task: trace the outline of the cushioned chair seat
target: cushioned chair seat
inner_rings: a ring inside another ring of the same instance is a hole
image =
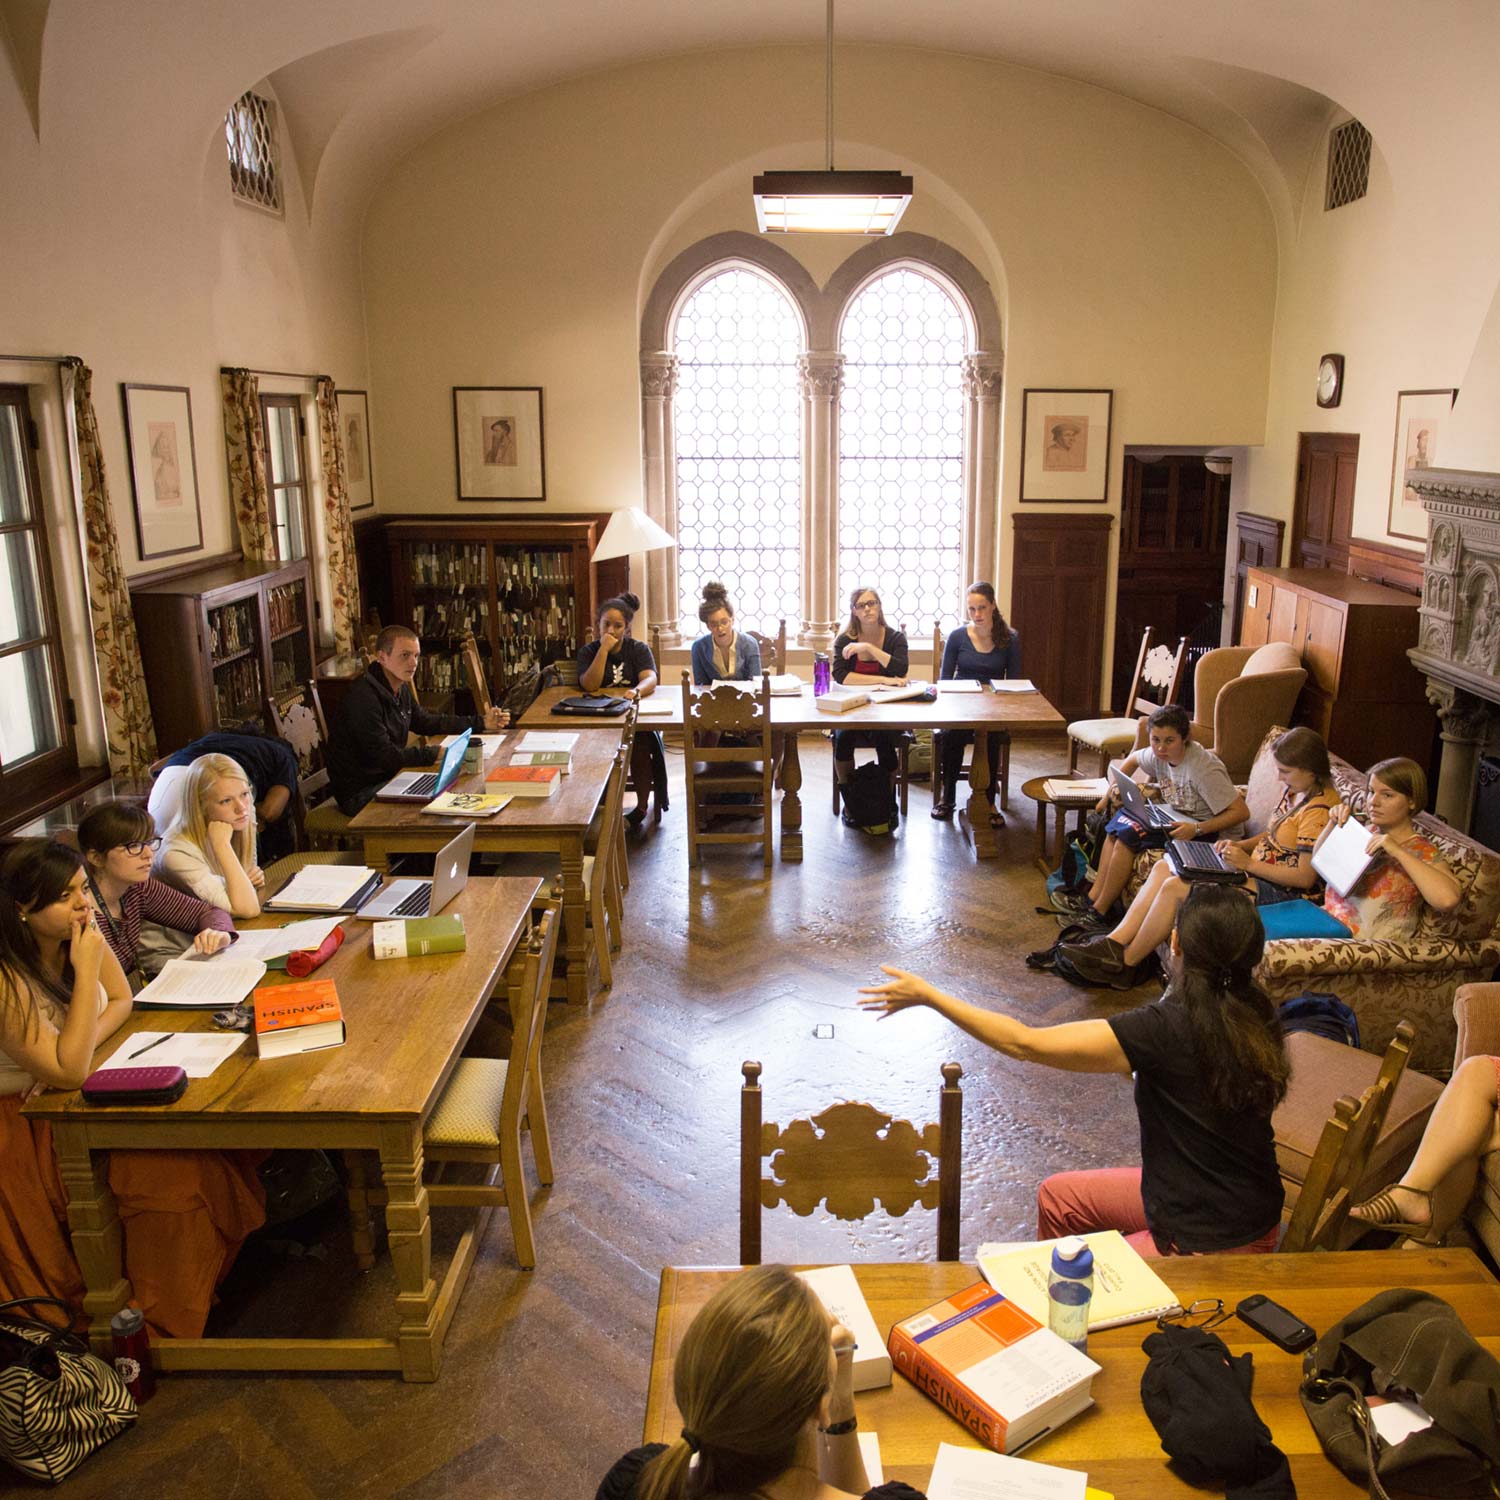
[[[334,837],[347,834],[351,819],[340,810],[331,798],[308,810],[304,820],[304,825],[309,835]]]
[[[1134,743],[1137,732],[1137,719],[1133,717],[1075,721],[1067,726],[1067,735],[1094,750],[1128,750]]]
[[[1278,1167],[1288,1186],[1288,1204],[1295,1202],[1295,1188],[1303,1182],[1323,1128],[1339,1095],[1347,1094],[1356,1098],[1375,1081],[1381,1066],[1381,1057],[1302,1031],[1287,1036],[1287,1049],[1293,1069],[1287,1096],[1273,1116]],[[1411,1160],[1442,1087],[1437,1081],[1408,1067],[1397,1085],[1381,1135],[1372,1150],[1366,1170],[1353,1195],[1360,1202],[1399,1177]]]
[[[508,1066],[507,1059],[460,1058],[422,1133],[428,1147],[499,1149],[498,1125]]]

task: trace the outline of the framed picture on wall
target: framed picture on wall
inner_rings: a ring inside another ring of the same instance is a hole
[[[372,470],[367,392],[359,390],[339,390],[335,392],[345,464],[345,479],[351,512],[366,509],[374,506]]]
[[[1023,393],[1023,435],[1021,461],[1020,498],[1021,502],[1060,503],[1100,503],[1106,500],[1112,413],[1112,390],[1045,389],[1027,388]]]
[[[1388,534],[1393,538],[1402,538],[1425,543],[1427,539],[1427,517],[1420,498],[1407,482],[1412,471],[1439,466],[1441,445],[1458,388],[1398,392],[1395,436],[1388,518]]]
[[[545,500],[542,400],[541,387],[482,388],[454,387],[453,392],[459,501],[515,501],[537,503]]]
[[[123,383],[122,391],[133,491],[139,558],[148,560],[200,549],[203,539],[189,388]]]

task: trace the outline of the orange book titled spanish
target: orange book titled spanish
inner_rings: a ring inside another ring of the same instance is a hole
[[[323,979],[257,988],[253,993],[256,1045],[261,1058],[277,1057],[342,1045],[346,1039],[346,1029],[335,982]]]
[[[518,796],[544,797],[555,794],[561,780],[561,773],[558,767],[527,765],[506,765],[493,768],[486,774],[486,783],[499,785],[503,790]]]
[[[1013,1453],[1071,1418],[1092,1403],[1091,1384],[1100,1367],[1004,1295],[982,1281],[893,1326],[887,1344],[895,1369],[962,1423],[984,1444],[999,1453]]]

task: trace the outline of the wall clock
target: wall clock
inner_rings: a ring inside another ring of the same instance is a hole
[[[1344,358],[1342,354],[1329,353],[1322,357],[1318,370],[1316,397],[1318,406],[1322,408],[1336,408],[1341,401],[1344,371]]]

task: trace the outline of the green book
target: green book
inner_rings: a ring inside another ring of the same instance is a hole
[[[376,959],[417,957],[441,953],[465,952],[466,938],[462,914],[457,913],[415,919],[378,921],[372,924],[372,951]]]
[[[510,764],[515,765],[537,767],[555,767],[560,769],[563,774],[568,774],[571,768],[571,751],[530,751],[513,754]]]

